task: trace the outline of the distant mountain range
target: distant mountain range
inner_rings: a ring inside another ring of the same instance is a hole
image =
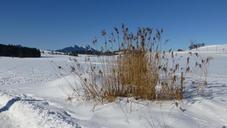
[[[66,53],[70,53],[85,54],[94,54],[101,53],[99,51],[93,48],[88,45],[84,47],[76,45],[73,46],[67,47],[66,47],[62,49],[57,50],[55,51]]]

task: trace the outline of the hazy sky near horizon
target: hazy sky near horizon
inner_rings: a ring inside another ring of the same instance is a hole
[[[164,47],[173,48],[187,48],[191,41],[203,42],[207,44],[216,44],[227,43],[227,0],[0,0],[0,43],[7,44],[20,44],[25,46],[41,48],[42,49],[57,49],[76,44],[81,45],[91,44],[92,40],[96,35],[98,38],[102,29],[111,30],[114,26],[119,26],[123,23],[127,24],[130,28],[135,29],[141,26],[148,26],[158,28],[163,28],[165,33],[164,38],[169,40],[168,44]]]

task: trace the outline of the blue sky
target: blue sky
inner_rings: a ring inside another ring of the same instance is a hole
[[[165,32],[164,38],[169,40],[169,41],[165,48],[187,48],[191,41],[203,42],[207,44],[216,44],[227,43],[227,1],[223,0],[70,0],[0,0],[0,43],[11,44],[21,44],[25,46],[41,48],[42,49],[57,49],[76,44],[83,45],[90,44],[94,37],[100,35],[100,31],[104,29],[110,30],[113,26],[119,26],[123,23],[127,24],[130,28],[135,29],[140,26],[147,26],[159,28],[163,28]]]

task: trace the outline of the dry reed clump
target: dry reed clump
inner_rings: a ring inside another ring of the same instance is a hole
[[[122,95],[120,96],[129,97],[134,97],[140,99],[155,99],[155,87],[158,81],[158,73],[155,66],[150,63],[149,64],[149,59],[146,52],[141,49],[139,50],[128,50],[124,51],[124,53],[118,57],[116,64],[116,66],[113,70],[112,75],[114,75],[117,80],[119,84],[116,91],[113,95],[116,97]]]
[[[100,62],[102,62],[102,66],[98,69],[101,82],[98,86],[97,83],[93,83],[93,87],[89,88],[86,87],[85,89],[87,97],[91,97],[97,99],[112,101],[117,97],[133,97],[137,99],[147,99],[152,100],[156,98],[156,86],[159,81],[158,65],[159,63],[158,52],[159,50],[158,43],[160,43],[162,30],[154,30],[150,28],[139,28],[136,34],[130,33],[126,26],[122,25],[121,32],[122,32],[120,35],[120,31],[118,28],[114,28],[114,32],[112,32],[107,43],[107,32],[102,31],[102,36],[104,36],[105,41],[104,51],[111,51],[114,44],[118,44],[120,46],[118,49],[118,55],[113,57],[114,56],[107,56],[101,57]],[[91,71],[91,76],[98,75],[93,73],[96,71]],[[94,90],[94,84],[96,88]],[[120,41],[120,36],[122,38]]]
[[[82,83],[82,87],[84,91],[84,94],[87,100],[93,99],[102,102],[106,101],[110,102],[114,101],[117,97],[134,97],[135,99],[156,100],[181,100],[183,96],[185,75],[190,72],[191,68],[189,64],[190,62],[190,58],[186,58],[186,65],[181,65],[176,61],[177,55],[171,50],[167,53],[161,50],[161,46],[164,40],[161,37],[163,30],[160,30],[146,27],[140,28],[134,33],[129,32],[129,28],[122,24],[121,30],[115,27],[113,31],[109,35],[104,29],[101,33],[104,38],[104,47],[101,48],[103,54],[100,56],[91,58],[101,63],[100,65],[93,63],[89,57],[86,62],[89,66],[87,73],[87,77],[80,76]],[[96,45],[98,41],[96,38],[92,43]]]

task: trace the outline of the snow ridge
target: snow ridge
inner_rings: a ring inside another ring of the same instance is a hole
[[[14,96],[7,93],[3,92],[0,91],[0,114],[2,113],[6,113],[14,120],[21,126],[19,127],[45,128],[81,128],[81,126],[77,123],[79,120],[72,117],[71,116],[70,114],[65,111],[60,109],[56,106],[52,105],[50,102],[43,100],[39,99],[35,99],[31,97],[25,96],[27,95],[18,96]]]

